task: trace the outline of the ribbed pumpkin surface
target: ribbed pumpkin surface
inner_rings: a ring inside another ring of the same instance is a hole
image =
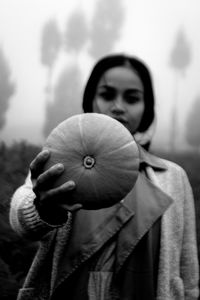
[[[58,125],[50,134],[43,146],[51,151],[51,156],[45,166],[45,170],[56,163],[61,163],[65,165],[65,170],[55,183],[55,187],[69,180],[73,180],[76,184],[75,190],[71,192],[70,199],[76,203],[82,203],[84,208],[90,209],[103,208],[111,206],[122,200],[133,187],[137,179],[139,163],[139,154],[137,145],[129,131],[119,122],[110,117],[102,114],[92,113],[74,115]]]

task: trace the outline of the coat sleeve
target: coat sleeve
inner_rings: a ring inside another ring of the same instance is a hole
[[[65,222],[62,220],[61,224],[54,224],[42,219],[34,204],[35,195],[32,189],[32,183],[30,177],[30,172],[26,179],[24,184],[17,189],[13,195],[11,200],[9,214],[9,218],[10,224],[14,231],[15,231],[21,236],[28,239],[35,240],[39,240],[46,234],[54,229],[59,227],[63,225],[67,220],[69,216],[67,214]]]
[[[182,170],[182,175],[184,186],[184,225],[183,240],[181,257],[180,266],[180,274],[184,284],[185,292],[185,300],[191,300],[198,299],[199,293],[199,267],[197,246],[196,227],[196,219],[195,212],[194,199],[191,186],[189,182],[188,178],[184,170]]]

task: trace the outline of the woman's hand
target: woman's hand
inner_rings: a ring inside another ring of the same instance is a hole
[[[48,205],[51,209],[54,207],[61,208],[65,210],[73,212],[81,208],[83,204],[75,203],[70,203],[70,194],[75,187],[74,181],[68,181],[58,187],[53,188],[53,184],[58,177],[63,173],[64,169],[64,165],[60,163],[52,166],[48,170],[44,171],[44,166],[46,162],[50,157],[50,153],[47,149],[40,152],[30,164],[31,178],[33,186],[33,190],[36,196],[36,200],[38,207],[43,207],[48,208]]]

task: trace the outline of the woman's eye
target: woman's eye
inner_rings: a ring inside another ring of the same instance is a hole
[[[137,95],[126,95],[125,99],[127,103],[132,104],[132,103],[136,103],[140,101],[140,97]]]
[[[114,93],[111,91],[101,91],[103,92],[99,92],[98,95],[100,97],[107,101],[109,101],[113,100],[114,96]]]

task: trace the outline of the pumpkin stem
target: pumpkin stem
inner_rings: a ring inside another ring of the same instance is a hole
[[[90,169],[94,166],[95,162],[95,159],[92,157],[88,155],[89,156],[86,156],[84,157],[83,164],[85,168]]]

